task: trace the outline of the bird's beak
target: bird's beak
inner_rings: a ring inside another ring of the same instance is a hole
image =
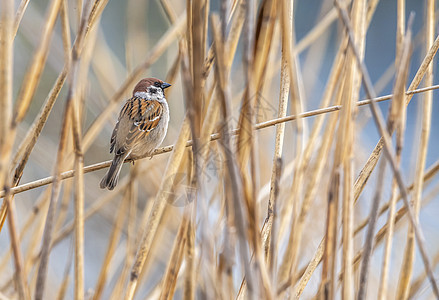
[[[161,87],[163,90],[171,86],[171,84],[164,82],[161,84]]]

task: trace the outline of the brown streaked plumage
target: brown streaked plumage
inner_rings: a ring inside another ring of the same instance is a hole
[[[135,158],[147,155],[151,155],[155,148],[161,144],[166,134],[169,118],[169,110],[163,90],[170,86],[170,85],[156,78],[147,78],[141,80],[135,87],[133,91],[133,97],[127,100],[120,112],[119,117],[112,134],[110,142],[110,153],[114,152],[115,156],[109,170],[100,183],[100,188],[107,188],[111,190],[116,186],[121,168],[124,161],[127,157]]]

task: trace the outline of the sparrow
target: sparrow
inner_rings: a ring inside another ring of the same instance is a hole
[[[163,141],[167,133],[169,118],[169,108],[165,96],[164,90],[172,85],[155,78],[145,78],[138,82],[133,91],[133,96],[128,99],[121,110],[110,140],[110,153],[114,152],[114,158],[107,173],[100,182],[100,188],[112,190],[117,185],[119,174],[125,159],[130,158],[134,159],[147,156],[151,156],[155,148],[159,146]]]

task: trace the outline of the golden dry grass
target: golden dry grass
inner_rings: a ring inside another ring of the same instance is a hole
[[[439,162],[433,138],[434,86],[433,60],[439,47],[434,0],[424,0],[425,14],[416,30],[404,0],[396,0],[395,53],[386,73],[373,85],[366,55],[369,27],[382,8],[378,0],[323,1],[315,25],[296,40],[299,19],[295,11],[300,1],[265,0],[259,1],[158,1],[54,0],[44,3],[22,0],[16,9],[12,0],[2,0],[0,22],[0,139],[0,299],[205,299],[277,299],[281,298],[328,299],[378,299],[439,298],[435,274],[439,260],[439,239],[430,233],[437,223],[421,210],[437,199]],[[102,169],[109,167],[108,141],[118,110],[139,78],[157,76],[174,85],[166,92],[171,109],[171,122],[165,146],[155,150],[154,158],[134,161],[112,192],[98,189]],[[409,104],[412,98],[419,101],[417,122],[406,122],[415,107]],[[407,132],[411,133],[413,155],[407,161]],[[330,71],[318,76],[310,76],[310,69],[318,70],[330,65]],[[391,85],[391,94],[379,96],[382,87]],[[375,149],[366,142],[378,132]],[[306,95],[312,89],[319,90],[319,97]],[[27,50],[30,59],[24,63],[20,60]],[[388,112],[383,114],[381,102],[388,103]],[[429,154],[436,162],[427,164]],[[338,39],[328,41],[333,33]],[[413,172],[403,164],[414,166]]]

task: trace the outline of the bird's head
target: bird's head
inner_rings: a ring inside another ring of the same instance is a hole
[[[162,81],[162,80],[155,78],[146,78],[141,80],[140,80],[135,87],[133,91],[133,96],[136,96],[146,98],[152,97],[153,98],[155,97],[160,98],[164,97],[164,90],[172,85],[169,85],[171,84]]]

